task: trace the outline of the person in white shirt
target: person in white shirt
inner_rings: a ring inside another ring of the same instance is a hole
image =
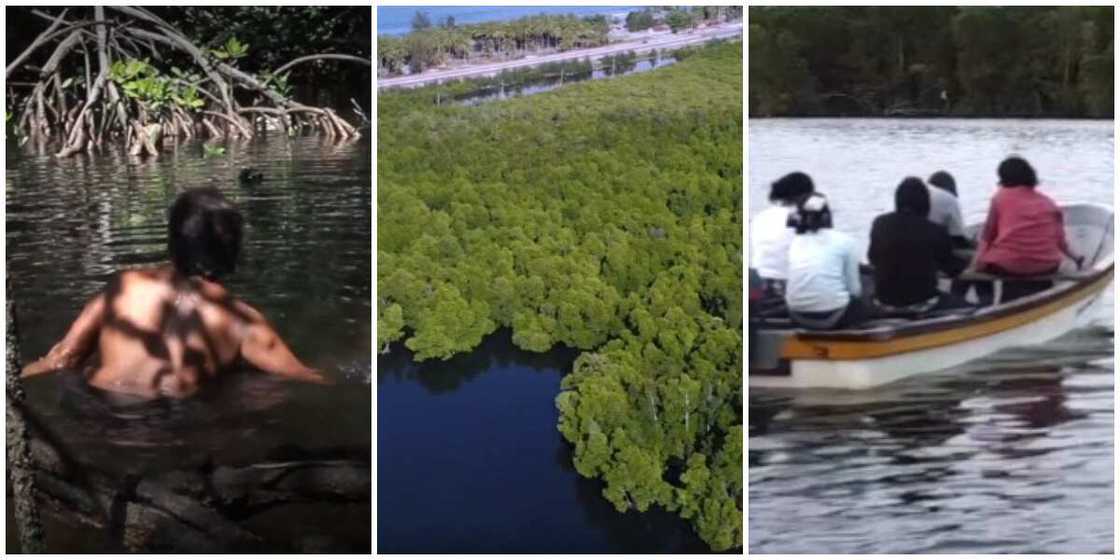
[[[950,174],[942,170],[934,173],[928,180],[928,184],[937,187],[929,189],[931,203],[928,219],[933,222],[946,228],[956,248],[973,248],[974,244],[965,235],[961,208],[957,196],[955,181]]]
[[[750,265],[762,280],[764,294],[779,297],[783,295],[787,276],[789,247],[795,233],[788,225],[789,218],[798,201],[813,192],[814,186],[810,177],[803,172],[792,172],[772,183],[769,198],[772,205],[761,212],[751,220],[750,229]]]
[[[821,193],[814,193],[800,203],[791,219],[796,234],[790,246],[785,301],[793,321],[803,327],[817,329],[838,329],[855,327],[866,319],[867,311],[861,299],[861,286],[856,241],[850,236],[832,229],[831,213],[826,199]]]

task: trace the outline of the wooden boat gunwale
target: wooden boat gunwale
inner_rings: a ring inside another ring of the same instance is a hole
[[[1003,304],[940,317],[915,320],[900,324],[875,326],[868,328],[831,331],[816,331],[807,329],[759,326],[760,332],[775,332],[784,335],[780,343],[778,356],[783,360],[814,360],[843,361],[873,359],[948,346],[968,340],[990,336],[1046,318],[1088,298],[1095,300],[1111,281],[1114,274],[1114,258],[1110,251],[1096,262],[1090,263],[1091,269],[1071,275],[1058,275],[1053,278],[1059,283],[1046,291]],[[1112,213],[1112,209],[1098,204],[1082,204],[1073,206],[1095,206]]]

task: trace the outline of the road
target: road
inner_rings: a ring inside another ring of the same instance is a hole
[[[647,52],[655,49],[672,50],[714,39],[737,37],[742,35],[742,21],[719,26],[700,29],[692,32],[675,34],[667,32],[651,34],[642,39],[615,43],[601,47],[568,51],[546,55],[501,62],[460,67],[442,70],[427,71],[420,74],[378,79],[378,88],[404,87],[415,87],[444,81],[492,75],[505,70],[567,60],[587,58],[594,60],[628,51],[639,53]]]

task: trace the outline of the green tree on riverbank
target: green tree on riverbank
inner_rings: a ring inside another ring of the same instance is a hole
[[[751,7],[748,34],[750,43],[749,110],[753,116],[939,114],[970,116],[1032,116],[1111,117],[1113,113],[1113,9],[1109,7]]]
[[[646,511],[654,505],[680,514],[715,551],[742,546],[742,43],[734,42],[702,48],[670,68],[623,78],[574,84],[549,93],[471,107],[433,105],[426,89],[387,92],[378,98],[378,346],[404,342],[417,359],[442,358],[470,350],[499,327],[510,327],[515,345],[542,353],[559,344],[583,350],[555,402],[560,412],[558,429],[574,448],[573,463],[580,474],[604,481],[603,495],[620,511]]]
[[[282,128],[293,134],[312,130],[343,141],[360,136],[356,127],[339,116],[335,107],[347,111],[369,99],[368,9],[361,34],[349,26],[363,24],[352,9],[249,7],[239,8],[109,7],[55,9],[9,8],[7,78],[13,93],[8,97],[9,128],[43,154],[49,146],[59,158],[100,149],[110,142],[124,145],[132,155],[158,156],[164,138],[170,143],[202,135],[209,142],[251,138],[267,128]],[[346,86],[346,79],[357,80],[357,90],[342,91],[343,104],[322,94]],[[328,69],[335,87],[319,88]],[[336,101],[322,106],[304,104],[328,97]],[[326,50],[309,53],[304,47]],[[340,64],[358,69],[339,70]]]

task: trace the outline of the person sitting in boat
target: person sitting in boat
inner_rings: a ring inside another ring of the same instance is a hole
[[[791,319],[802,327],[816,329],[838,329],[854,327],[865,320],[867,313],[861,298],[859,263],[855,240],[849,235],[833,230],[831,213],[826,197],[819,193],[813,193],[799,203],[795,212],[790,215],[789,224],[796,232],[790,245],[785,299]]]
[[[62,340],[53,346],[46,356],[22,368],[22,377],[78,368],[97,352],[100,360],[87,372],[87,383],[103,390],[151,398],[160,396],[185,397],[195,393],[201,385],[241,362],[284,378],[317,383],[329,383],[320,373],[302,363],[260,312],[234,297],[217,280],[234,270],[240,250],[242,234],[242,215],[214,188],[188,190],[177,197],[170,210],[168,248],[171,264],[153,268],[122,271],[113,277],[106,290],[89,301]]]
[[[1052,275],[1057,272],[1064,255],[1072,260],[1080,270],[1084,259],[1071,250],[1066,239],[1062,211],[1051,199],[1037,190],[1038,181],[1034,168],[1023,158],[1012,156],[1001,162],[997,170],[1000,188],[992,198],[987,218],[980,235],[975,267],[977,271],[1010,278]],[[1049,280],[1005,282],[1003,301],[1019,298],[1048,288],[1054,284]],[[981,299],[991,301],[992,286],[987,283],[977,283],[977,289]]]
[[[877,216],[871,228],[868,258],[874,268],[875,300],[881,312],[888,315],[908,315],[940,310],[971,307],[967,301],[956,295],[940,292],[938,288],[938,271],[950,276],[956,276],[967,267],[969,261],[953,256],[953,244],[947,229],[927,219],[931,210],[931,192],[940,189],[929,189],[917,177],[907,177],[898,185],[895,195],[895,211]]]
[[[792,172],[771,183],[769,198],[772,205],[761,212],[751,220],[750,230],[751,252],[750,256],[751,268],[756,270],[762,281],[763,299],[774,297],[781,298],[784,294],[788,268],[789,248],[795,234],[787,225],[791,212],[795,209],[797,202],[813,192],[814,186],[810,176],[801,172]]]
[[[930,206],[929,221],[942,226],[947,230],[955,248],[960,249],[970,249],[976,246],[965,234],[962,213],[957,194],[954,177],[942,169],[929,176],[928,184],[935,188],[929,188]]]

